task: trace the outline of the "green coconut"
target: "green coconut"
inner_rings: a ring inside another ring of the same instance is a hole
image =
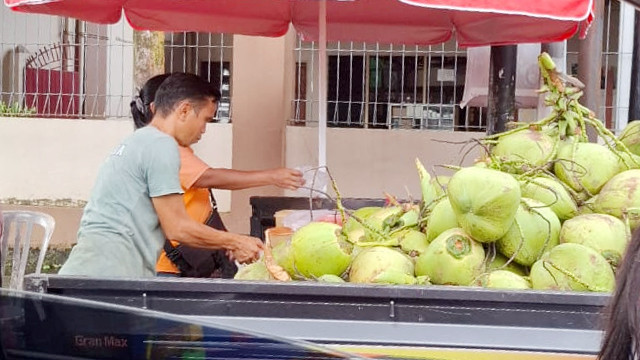
[[[615,278],[612,268],[605,258],[595,250],[584,245],[573,243],[564,243],[553,248],[532,266],[530,276],[533,289],[546,290],[563,290],[584,291],[611,292],[615,285]]]
[[[436,198],[445,195],[447,190],[448,183],[451,177],[443,175],[439,175],[433,178],[432,178],[430,182],[432,187],[435,189]]]
[[[476,167],[468,167],[460,170],[453,175],[448,185],[448,197],[460,227],[475,240],[485,243],[495,241],[504,235],[509,229],[512,223],[519,205],[521,193],[519,184],[511,175],[495,170]]]
[[[640,169],[640,156],[636,155],[632,153],[622,152],[618,153],[619,158],[618,163],[619,161],[619,166],[621,171],[633,169]]]
[[[640,223],[639,211],[640,205],[640,170],[635,169],[621,172],[606,183],[593,203],[593,206],[596,212],[608,214],[623,220],[623,216],[627,215],[632,229],[636,229]]]
[[[365,222],[367,226],[381,233],[388,233],[395,228],[399,219],[404,213],[402,206],[392,206],[381,208],[375,211],[368,216]],[[372,241],[376,241],[380,240],[378,235],[365,228],[366,235]]]
[[[578,211],[576,215],[580,215],[596,213],[597,211],[595,205],[596,200],[597,202],[598,195],[596,195],[585,201],[578,207]]]
[[[299,274],[306,278],[317,278],[326,274],[331,274],[339,276],[348,268],[351,258],[352,245],[346,241],[341,233],[341,226],[332,223],[322,222],[312,222],[297,230],[292,236],[291,243],[295,268]]]
[[[604,146],[593,143],[587,143],[579,142],[575,144],[571,141],[566,141],[559,148],[557,156],[557,160],[554,166],[554,170],[557,177],[577,192],[586,192],[593,195],[598,193],[605,184],[620,171],[619,159],[611,150]]]
[[[481,275],[476,282],[477,285],[488,288],[503,289],[509,289],[520,290],[531,289],[531,285],[529,281],[522,276],[506,270],[497,270],[486,274]]]
[[[599,252],[614,267],[618,265],[626,249],[629,240],[627,228],[624,222],[617,218],[606,214],[588,214],[578,216],[563,223],[560,233],[560,243],[578,243],[589,247]]]
[[[522,182],[521,191],[523,197],[530,198],[538,201],[545,205],[549,206],[553,212],[557,215],[560,220],[564,220],[569,219],[577,215],[578,209],[575,202],[569,193],[560,182],[547,177],[536,177],[530,180]]]
[[[416,280],[414,276],[414,266],[413,262],[407,255],[400,251],[388,247],[380,246],[376,246],[361,250],[354,258],[351,265],[349,275],[349,282],[356,283],[404,284],[415,284]]]
[[[522,266],[512,261],[507,265],[508,258],[498,252],[493,258],[494,259],[490,259],[486,265],[486,271],[490,272],[496,270],[505,270],[509,271],[518,275],[524,276],[528,275],[526,269]]]
[[[417,157],[415,160],[416,167],[419,175],[423,207],[429,207],[436,198],[437,189],[432,185],[431,181],[432,179],[430,174],[425,168]]]
[[[268,280],[274,280],[266,267],[264,260],[261,257],[261,259],[253,263],[240,267],[238,271],[233,278],[236,280],[253,280],[257,281]]]
[[[353,218],[357,218],[362,221],[366,221],[369,216],[382,208],[380,207],[363,207],[354,211],[352,215],[348,218],[343,227],[343,232],[346,234],[357,229],[363,229],[362,225],[356,220]]]
[[[338,283],[345,283],[345,280],[338,276],[331,274],[326,274],[321,276],[316,280],[319,282]]]
[[[366,235],[364,228],[357,228],[343,234],[345,235],[347,240],[353,244],[357,244],[368,241]]]
[[[455,213],[448,198],[443,198],[435,205],[429,216],[427,221],[426,234],[427,241],[430,242],[443,232],[449,229],[455,228],[459,226]]]
[[[391,235],[391,239],[394,239],[398,243],[400,247],[407,255],[412,256],[417,256],[423,253],[428,247],[429,243],[425,234],[417,230],[413,229],[406,229],[395,232]]]
[[[525,266],[530,266],[542,256],[547,251],[559,243],[559,236],[561,225],[557,215],[548,207],[533,199],[523,198],[523,203],[518,210],[514,222],[505,235],[496,242],[496,246],[499,252],[509,258],[515,255],[514,261]]]
[[[354,245],[352,251],[351,255],[352,259],[356,257],[360,252],[365,250],[366,249],[370,247],[366,246],[362,246]]]
[[[499,158],[512,172],[519,173],[534,168],[540,167],[548,163],[553,159],[554,153],[554,139],[547,135],[539,131],[529,129],[522,131],[499,137],[497,144],[491,150],[492,155]]]
[[[619,136],[618,138],[632,153],[636,155],[640,155],[640,121],[630,121]]]
[[[291,244],[290,240],[288,241],[284,241],[278,244],[272,248],[272,254],[273,258],[277,264],[285,270],[290,276],[294,277],[297,275],[295,270],[294,263],[293,253]]]
[[[469,285],[483,272],[484,266],[484,250],[481,244],[475,241],[460,228],[455,228],[444,232],[431,242],[426,251],[416,259],[415,271],[417,276],[427,276],[433,284]]]
[[[416,228],[420,220],[420,210],[419,205],[414,205],[406,209],[403,214],[399,215],[396,222],[392,226],[393,229],[408,228],[412,227]]]
[[[369,210],[370,214],[363,220],[363,224],[351,225],[348,230],[342,232],[351,243],[369,246],[383,245],[388,246],[396,246],[400,244],[390,236],[395,232],[404,229],[417,229],[420,218],[419,205],[409,206],[410,207],[396,206],[373,209]],[[350,220],[356,221],[351,218]]]

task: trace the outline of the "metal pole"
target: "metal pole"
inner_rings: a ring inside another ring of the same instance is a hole
[[[602,51],[604,12],[604,0],[595,0],[595,18],[591,26],[585,39],[579,42],[578,69],[578,78],[585,84],[584,95],[580,100],[583,105],[587,107],[595,113],[597,118],[602,119],[604,115],[600,106],[600,97],[602,62]],[[597,136],[594,129],[588,126],[587,133],[590,141],[595,142]]]
[[[635,34],[634,38],[632,60],[631,74],[630,89],[629,110],[628,121],[640,120],[640,41],[640,12],[636,9],[635,16]]]
[[[505,46],[492,46],[490,54],[490,70],[488,96],[488,113],[487,134],[493,134],[503,132],[506,128],[508,122],[514,121],[515,117],[515,89],[517,57],[517,45],[509,45]]]
[[[326,166],[326,142],[327,120],[327,79],[328,79],[326,39],[326,0],[321,0],[319,3],[319,54],[318,91],[319,108],[318,145],[318,166],[321,167]]]
[[[86,22],[80,20],[76,20],[75,37],[76,37],[75,56],[77,62],[74,71],[76,71],[79,77],[79,86],[77,90],[78,102],[79,109],[78,110],[78,118],[86,118],[85,110],[85,94],[86,76],[85,72],[86,64]]]

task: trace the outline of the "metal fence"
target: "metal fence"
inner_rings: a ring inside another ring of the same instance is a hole
[[[216,120],[220,122],[231,122],[231,97],[232,75],[233,36],[225,34],[197,33],[192,32],[184,33],[165,33],[165,69],[169,72],[188,72],[202,76],[217,86],[220,90],[222,96],[219,103]]]
[[[486,127],[486,107],[471,106],[462,108],[460,104],[466,83],[468,52],[451,41],[444,44],[432,46],[414,46],[371,44],[348,42],[329,43],[327,47],[328,59],[328,105],[326,111],[329,126],[341,127],[397,129],[429,129],[467,131],[484,131]],[[602,62],[602,81],[599,96],[599,108],[594,110],[610,129],[620,130],[627,123],[628,99],[624,100],[624,96],[630,89],[623,82],[628,82],[629,76],[620,76],[618,68],[630,69],[630,62],[626,65],[622,61],[625,57],[630,61],[631,53],[628,37],[633,37],[633,18],[621,12],[621,2],[608,0],[605,5]],[[296,84],[290,125],[315,125],[318,119],[317,82],[317,44],[298,40],[295,48],[296,64]],[[575,37],[567,41],[567,69],[570,74],[577,76],[579,40]],[[534,112],[522,112],[522,120],[535,120],[528,118]]]
[[[482,130],[486,123],[486,113],[480,108],[462,108],[458,105],[463,95],[466,64],[466,50],[459,48],[454,41],[434,46],[416,46],[373,44],[349,42],[330,43],[327,47],[328,63],[328,79],[327,110],[328,125],[335,127],[398,129]],[[317,83],[318,69],[317,62],[318,48],[316,43],[298,40],[295,50],[296,64],[296,84],[293,104],[292,125],[313,125],[318,119]]]
[[[2,28],[0,47],[2,66],[2,81],[0,101],[12,108],[41,117],[84,118],[95,118],[126,117],[129,113],[129,105],[133,92],[133,53],[132,30],[125,25],[102,26],[60,17],[28,15],[10,12],[5,6],[0,8],[0,21]]]
[[[111,118],[128,118],[130,113],[130,101],[137,90],[134,81],[134,38],[132,28],[123,21],[114,25],[99,25],[60,17],[29,15],[12,12],[4,6],[0,8],[0,68],[2,72],[0,79],[0,110],[6,115],[33,115],[38,117],[104,119]],[[221,34],[165,33],[165,72],[190,72],[198,74],[215,83],[223,94],[216,119],[222,122],[229,122],[230,116],[231,61],[233,46],[233,36]]]

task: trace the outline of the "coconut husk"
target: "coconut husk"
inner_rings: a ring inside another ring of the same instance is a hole
[[[273,278],[280,281],[290,281],[292,280],[289,274],[280,266],[277,263],[273,257],[271,250],[272,249],[271,238],[271,233],[269,228],[265,233],[264,259],[266,268]]]

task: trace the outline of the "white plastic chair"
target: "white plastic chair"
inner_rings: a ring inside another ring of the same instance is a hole
[[[1,242],[0,265],[0,276],[5,276],[5,265],[7,252],[11,243],[13,247],[12,265],[11,267],[9,288],[14,289],[22,289],[30,250],[34,225],[41,226],[44,231],[37,263],[35,271],[36,275],[40,273],[49,243],[55,227],[55,221],[53,217],[44,213],[32,211],[2,211],[3,222],[3,228]]]

